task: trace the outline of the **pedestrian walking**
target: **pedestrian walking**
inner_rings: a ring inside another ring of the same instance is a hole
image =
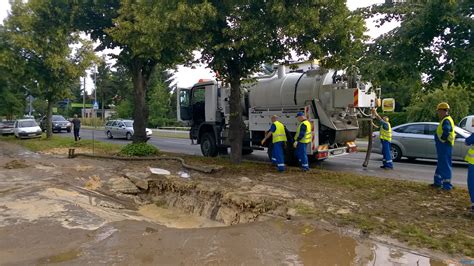
[[[473,134],[472,134],[465,140],[465,144],[470,146],[468,153],[465,158],[469,165],[468,168],[468,173],[467,182],[471,203],[471,212],[474,216],[474,132]]]
[[[376,109],[371,110],[375,116],[379,121],[381,125],[380,128],[380,139],[382,146],[383,161],[383,165],[380,167],[387,170],[392,170],[393,168],[393,163],[391,155],[392,130],[391,125],[387,116],[382,117],[377,113]]]
[[[311,142],[311,125],[309,121],[305,117],[303,112],[298,112],[296,117],[299,122],[299,124],[296,132],[294,146],[295,150],[295,154],[299,162],[303,171],[308,171],[309,169],[308,157],[306,152],[307,144]]]
[[[72,119],[73,129],[75,141],[77,141],[81,139],[79,132],[80,131],[81,121],[78,117],[77,114],[75,114],[73,120]]]
[[[434,138],[435,138],[435,142],[437,154],[437,165],[434,176],[434,182],[430,185],[436,188],[441,188],[448,191],[452,189],[453,187],[451,183],[452,173],[452,152],[454,144],[455,137],[454,126],[454,122],[449,113],[450,108],[447,102],[443,102],[437,105],[437,111],[440,122],[437,128]]]
[[[278,121],[278,116],[274,115],[271,118],[272,124],[269,130],[261,142],[262,147],[268,138],[272,137],[272,146],[273,144],[272,153],[272,163],[277,166],[278,171],[282,172],[285,170],[284,155],[284,150],[285,144],[287,140],[285,128],[282,123]]]

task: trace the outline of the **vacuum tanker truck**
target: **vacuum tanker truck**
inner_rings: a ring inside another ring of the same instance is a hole
[[[271,124],[271,117],[276,114],[292,136],[296,133],[298,123],[295,117],[298,112],[304,112],[311,125],[312,138],[307,148],[308,157],[319,160],[339,156],[358,151],[355,142],[359,127],[359,118],[370,114],[370,109],[376,106],[380,92],[367,83],[362,82],[357,75],[347,75],[345,71],[333,70],[311,65],[290,71],[284,66],[280,64],[271,75],[253,77],[247,82],[242,83],[242,100],[241,105],[246,131],[243,146],[243,154],[249,154],[256,150],[262,150],[266,148],[271,156],[271,140],[268,147],[263,147],[260,143]],[[203,156],[216,156],[220,153],[226,153],[229,146],[229,106],[230,90],[229,86],[213,80],[201,80],[190,88],[178,89],[177,106],[178,120],[183,122],[190,126],[190,138],[201,146]],[[290,161],[294,158],[292,150],[293,145],[286,145],[286,160]]]

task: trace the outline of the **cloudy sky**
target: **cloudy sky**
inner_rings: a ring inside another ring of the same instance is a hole
[[[192,69],[185,67],[180,66],[177,71],[175,75],[179,87],[188,87],[197,82],[201,78],[211,78],[213,74],[210,70],[202,66],[198,66]],[[372,21],[367,21],[367,26],[368,30],[367,34],[372,38],[374,38],[392,29],[398,25],[395,23],[387,24],[380,28],[376,28]],[[347,0],[347,5],[350,10],[353,10],[360,7],[365,7],[374,4],[384,3],[384,0]],[[7,17],[10,7],[9,0],[0,0],[0,23],[3,23],[3,20]],[[86,83],[87,90],[89,91],[94,86],[92,80],[88,80]]]

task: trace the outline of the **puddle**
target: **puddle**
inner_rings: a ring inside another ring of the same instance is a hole
[[[313,226],[305,226],[292,230],[300,233],[302,236],[300,248],[297,256],[289,257],[293,260],[298,257],[300,262],[295,264],[306,265],[421,265],[450,265],[439,260],[434,260],[427,256],[368,240],[360,240],[335,232],[330,232],[323,229],[318,229]]]
[[[145,205],[139,208],[138,213],[143,216],[159,224],[163,225],[167,227],[176,228],[197,228],[216,227],[220,227],[225,226],[225,224],[198,216],[190,215],[175,209],[168,209],[156,206],[155,204],[148,204],[150,205]]]

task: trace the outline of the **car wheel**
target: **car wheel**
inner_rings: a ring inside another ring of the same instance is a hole
[[[110,131],[107,131],[107,138],[109,139],[113,139],[113,137]]]
[[[216,145],[215,139],[212,133],[206,133],[202,136],[201,143],[201,150],[202,154],[206,157],[214,157],[218,155],[218,149]]]
[[[71,133],[71,129],[67,129],[67,133]]]
[[[391,156],[393,161],[400,161],[402,156],[402,154],[401,150],[397,145],[391,144]]]
[[[131,140],[132,138],[132,136],[130,132],[127,132],[126,134],[126,138],[127,140]]]

